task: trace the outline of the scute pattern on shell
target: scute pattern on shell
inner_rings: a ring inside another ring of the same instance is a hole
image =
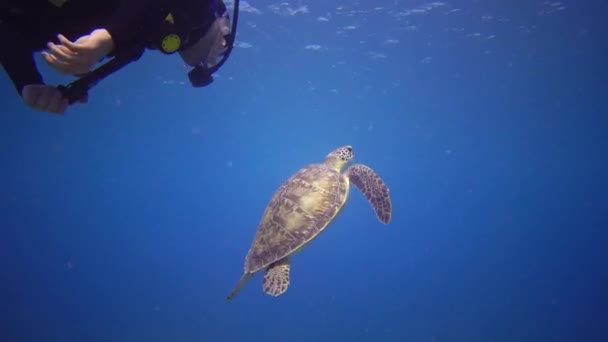
[[[337,171],[322,164],[312,164],[301,169],[291,177],[276,191],[267,207],[260,223],[255,237],[245,261],[245,272],[255,272],[282,258],[291,254],[299,249],[309,242],[325,229],[342,207],[346,199],[349,185],[348,180]]]

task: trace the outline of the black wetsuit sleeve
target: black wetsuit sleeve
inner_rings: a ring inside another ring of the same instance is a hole
[[[18,93],[21,95],[23,89],[26,85],[35,84],[44,84],[43,79],[37,69],[33,54],[35,49],[28,45],[25,39],[18,37],[15,31],[8,32],[7,27],[0,26],[0,41],[7,42],[11,42],[5,47],[0,50],[0,62],[14,85]]]
[[[114,43],[114,51],[119,51],[128,46],[142,34],[143,27],[147,19],[151,16],[159,14],[162,3],[162,0],[122,0],[116,11],[106,23],[105,28],[110,34]]]

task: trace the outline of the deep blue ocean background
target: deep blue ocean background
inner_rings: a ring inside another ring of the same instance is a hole
[[[72,106],[64,116],[35,112],[23,105],[6,76],[1,77],[0,154],[0,341],[430,341],[608,341],[608,151],[606,20],[607,5],[601,1],[311,1],[243,1],[235,50],[210,87],[192,89],[178,56],[164,56],[153,50],[91,90],[89,104]],[[241,275],[246,254],[262,214],[276,188],[303,165],[321,160],[332,148],[351,143],[358,162],[372,166],[391,187],[394,220],[387,227],[378,222],[364,197],[354,187],[341,216],[316,240],[292,260],[291,288],[276,299],[261,293],[261,274],[256,275],[231,303],[224,300]],[[48,84],[70,82],[36,58]]]

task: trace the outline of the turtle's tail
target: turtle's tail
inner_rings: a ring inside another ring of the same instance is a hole
[[[228,301],[235,297],[236,295],[242,288],[246,283],[252,276],[254,274],[250,273],[245,273],[241,278],[231,293],[227,296],[226,300]]]

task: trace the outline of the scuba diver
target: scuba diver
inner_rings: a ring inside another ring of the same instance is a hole
[[[25,103],[35,110],[59,114],[63,114],[68,106],[78,102],[83,103],[88,101],[88,90],[104,78],[130,63],[139,59],[146,49],[158,50],[165,54],[177,53],[189,68],[188,77],[193,87],[204,87],[213,81],[212,75],[224,64],[233,49],[238,19],[239,0],[235,0],[232,21],[222,0],[116,0],[94,1],[70,0],[2,0],[0,7],[0,39],[6,44],[0,51],[0,62]],[[61,73],[80,77],[66,86],[56,86],[46,85],[37,69],[33,55],[39,51],[48,65]],[[91,69],[105,59],[109,60],[95,69]]]

